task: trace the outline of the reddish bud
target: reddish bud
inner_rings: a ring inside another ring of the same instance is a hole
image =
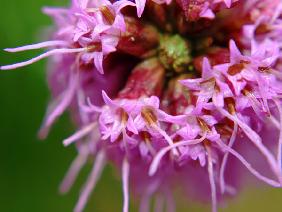
[[[128,54],[140,57],[144,57],[152,51],[158,46],[159,42],[159,34],[156,28],[149,24],[145,24],[139,21],[138,19],[130,17],[125,17],[126,27],[126,32],[123,33],[120,38],[119,43],[117,47],[118,50]]]
[[[137,99],[138,98],[142,96],[150,96],[154,95],[157,96],[161,96],[162,89],[163,87],[165,74],[165,70],[157,58],[152,58],[146,60],[135,67],[132,72],[127,81],[127,83],[122,91],[119,92],[118,97],[119,98]]]

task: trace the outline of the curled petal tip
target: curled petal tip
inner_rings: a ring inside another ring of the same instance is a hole
[[[104,90],[102,90],[102,96],[105,103],[106,104],[110,106],[115,106],[113,100],[108,96]]]
[[[7,48],[3,49],[4,51],[9,52],[13,52],[13,48]]]

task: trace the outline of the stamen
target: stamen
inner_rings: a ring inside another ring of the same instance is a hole
[[[142,139],[143,140],[144,140],[148,149],[152,155],[156,155],[156,151],[151,144],[151,136],[148,132],[144,131],[140,131],[142,132],[139,132],[139,134]]]
[[[81,146],[78,155],[71,164],[71,165],[62,182],[60,186],[60,192],[63,193],[67,193],[70,189],[77,177],[81,169],[85,164],[87,162],[88,154],[89,156],[88,147],[84,146]]]
[[[217,107],[218,111],[231,120],[241,128],[250,140],[259,150],[261,152],[268,162],[269,165],[273,172],[277,177],[280,181],[281,177],[280,168],[279,168],[277,163],[273,156],[269,151],[263,144],[260,136],[254,131],[246,124],[238,118],[236,114],[233,116],[228,113],[228,112],[221,108]]]
[[[274,101],[279,112],[280,120],[280,125],[279,132],[280,130],[279,137],[278,147],[277,156],[277,161],[279,165],[281,174],[282,176],[282,160],[281,162],[282,158],[281,159],[282,155],[282,112],[281,103],[280,101],[275,99]],[[281,181],[282,183],[282,180]]]
[[[99,11],[99,8],[86,8],[85,11],[89,13],[95,13]]]
[[[86,47],[88,53],[89,52],[101,52],[102,50],[102,46],[101,42],[97,42],[93,43],[90,45]]]
[[[199,139],[188,140],[176,143],[170,146],[168,146],[160,150],[154,158],[150,166],[149,171],[149,176],[153,176],[156,172],[159,164],[164,155],[172,149],[181,146],[190,145],[194,145],[202,142],[206,137],[206,132],[203,136]]]
[[[266,67],[260,66],[262,67],[258,67],[258,71],[264,73],[269,73],[272,69],[270,67]]]
[[[146,142],[150,143],[151,141],[151,136],[148,132],[144,131],[140,131],[142,132],[139,132],[140,137]]]
[[[210,149],[209,147],[205,146],[206,150],[207,150],[208,160],[208,170],[210,185],[211,191],[212,207],[212,212],[217,212],[217,205],[216,188],[214,172],[212,159]]]
[[[146,193],[142,195],[144,196],[142,196],[140,201],[139,212],[148,212],[150,211],[151,199],[152,193],[148,192],[144,192]]]
[[[175,204],[172,192],[169,190],[165,192],[166,202],[166,208],[167,210],[165,211],[170,212],[175,212],[176,210]]]
[[[93,105],[89,97],[86,99],[87,105],[83,104],[85,103],[80,103],[79,106],[84,112],[91,113],[101,113],[102,111],[101,107],[99,107],[95,105]]]
[[[69,44],[65,41],[57,40],[53,40],[55,41],[47,41],[35,44],[27,45],[19,47],[13,48],[8,48],[4,49],[5,51],[13,53],[16,52],[31,50],[44,48],[54,46],[68,46]]]
[[[200,85],[209,84],[207,85],[214,84],[215,84],[216,81],[214,77],[213,77],[211,78],[210,78],[201,82],[200,81]]]
[[[143,109],[142,107],[141,115],[144,120],[146,123],[148,125],[153,128],[161,134],[166,140],[170,146],[172,146],[174,142],[173,141],[169,135],[157,125],[157,121],[158,121],[157,117],[152,109],[148,107],[144,107]],[[178,153],[176,149],[172,149],[172,151],[174,155],[178,155]]]
[[[262,107],[263,107],[262,103],[256,98],[252,91],[251,91],[247,89],[243,89],[242,92],[243,95],[249,98],[250,101],[253,109],[254,111],[258,116],[259,117],[261,117],[261,112],[267,112],[265,111],[264,111]]]
[[[78,48],[70,49],[66,48],[62,48],[60,49],[54,49],[46,52],[38,56],[26,61],[17,63],[15,64],[10,65],[0,66],[0,70],[9,70],[18,68],[29,65],[38,61],[42,59],[53,55],[60,54],[66,54],[77,53],[82,52],[86,50],[86,48]]]
[[[234,115],[236,112],[235,106],[235,102],[233,98],[230,97],[225,99],[227,106],[228,112],[232,115]]]
[[[232,195],[236,195],[237,192],[235,188],[229,185],[225,185],[225,190],[228,194]]]
[[[150,142],[146,141],[146,145],[151,154],[151,155],[155,156],[156,154],[156,150],[155,150]]]
[[[47,135],[50,127],[57,118],[58,117],[62,114],[71,102],[73,98],[75,92],[78,85],[78,74],[71,74],[69,81],[68,87],[66,91],[60,95],[58,99],[54,101],[54,104],[51,104],[48,108],[46,117],[42,127],[41,128],[39,132],[39,136],[44,139]],[[58,102],[59,100],[59,104]]]
[[[164,204],[164,199],[162,195],[160,194],[156,196],[156,198],[154,208],[154,212],[163,212]]]
[[[256,28],[255,33],[255,35],[261,35],[266,33],[271,32],[271,29],[268,24],[261,24]]]
[[[223,143],[224,142],[216,141],[216,143],[220,146],[221,146],[226,150],[230,152],[230,154],[231,154],[239,160],[251,173],[260,180],[274,187],[281,187],[280,183],[277,182],[269,178],[262,175],[252,167],[250,163],[248,163],[246,159],[241,155],[237,152],[228,146]]]
[[[168,143],[170,147],[174,145],[174,143],[170,136],[163,130],[155,124],[154,123],[153,128],[159,132],[165,139]],[[178,156],[179,154],[177,150],[177,149],[172,148],[172,151],[173,155]]]
[[[128,162],[126,158],[123,160],[122,169],[122,176],[123,192],[123,199],[124,197],[123,206],[123,212],[128,212],[129,208],[129,177],[130,167]]]
[[[279,130],[280,130],[280,123],[276,118],[271,115],[269,118],[272,124]]]
[[[232,76],[233,76],[241,72],[245,67],[246,66],[242,63],[238,63],[240,64],[235,64],[229,67],[227,73]]]
[[[120,108],[120,109],[119,113],[120,111],[121,123],[124,125],[126,125],[127,122],[129,117],[127,113],[124,109]]]
[[[115,20],[115,16],[112,12],[108,7],[104,5],[104,6],[99,7],[101,8],[88,8],[87,7],[86,12],[91,13],[95,13],[99,11],[100,11],[107,22],[111,25],[113,24]]]
[[[219,178],[221,191],[222,195],[224,193],[226,188],[225,187],[225,183],[224,174],[226,165],[228,158],[229,152],[226,152],[224,155],[220,169],[220,174]],[[238,126],[235,122],[234,127],[228,146],[229,148],[233,148],[232,147],[236,139],[237,134],[238,130]]]
[[[229,123],[219,123],[215,125],[215,128],[219,135],[220,133],[221,137],[225,137],[230,138],[232,134],[233,130],[233,127],[231,130],[230,126],[228,126]],[[234,125],[232,121],[232,126]]]
[[[114,23],[115,19],[115,17],[111,10],[106,6],[103,6],[99,8],[104,17],[109,24],[112,25]]]
[[[74,212],[82,212],[83,210],[84,209],[89,197],[95,186],[100,177],[103,170],[105,166],[106,159],[105,158],[105,153],[102,151],[98,152],[98,153],[91,172],[84,186],[77,204],[74,210]]]
[[[149,125],[155,125],[158,120],[152,109],[148,107],[144,107],[141,112],[141,115],[145,122]]]
[[[87,126],[78,131],[74,134],[68,138],[63,141],[64,146],[67,146],[76,141],[87,135],[97,127],[97,123],[95,122],[91,124],[90,124]]]
[[[78,106],[78,112],[81,118],[81,123],[82,125],[86,125],[86,124],[90,123],[90,122],[89,116],[84,109],[83,111],[83,107],[80,106],[83,105],[84,105],[85,98],[84,91],[83,93],[82,89],[78,89],[76,97],[76,99]]]
[[[211,131],[209,127],[204,120],[198,117],[196,118],[198,123],[200,127],[203,132],[210,132]]]

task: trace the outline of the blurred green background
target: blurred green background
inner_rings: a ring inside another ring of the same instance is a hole
[[[64,148],[61,141],[74,131],[66,114],[57,122],[50,135],[45,141],[39,141],[36,136],[43,117],[48,100],[49,94],[45,78],[45,61],[41,61],[33,65],[17,70],[0,72],[0,193],[0,212],[43,212],[72,211],[79,194],[79,189],[86,178],[90,165],[84,169],[70,193],[66,195],[60,195],[58,191],[59,184],[70,163],[76,154],[74,147]],[[44,36],[44,27],[51,25],[51,20],[41,13],[41,7],[46,5],[53,6],[67,5],[67,0],[0,0],[0,49],[7,47],[13,47],[40,41]],[[227,203],[226,207],[219,211],[255,211],[259,212],[268,211],[282,211],[281,201],[282,197],[282,190],[267,188],[246,188],[237,198]],[[85,211],[102,212],[121,211],[122,205],[121,184],[113,167],[107,167]],[[0,51],[0,64],[2,65],[24,60],[35,55],[40,52],[35,51],[11,54]],[[187,201],[182,198],[178,203],[178,211],[209,211],[209,207]],[[131,204],[131,211],[137,211],[136,202]]]

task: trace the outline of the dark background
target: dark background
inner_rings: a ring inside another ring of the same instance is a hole
[[[0,72],[0,192],[0,212],[43,212],[72,211],[78,197],[80,187],[86,178],[89,171],[90,165],[84,169],[74,187],[67,195],[59,195],[58,187],[70,163],[76,154],[74,146],[64,148],[61,141],[73,132],[73,128],[66,114],[56,123],[47,140],[39,141],[36,136],[45,112],[49,98],[49,94],[45,78],[45,60],[32,65],[18,70],[4,71]],[[46,5],[53,6],[66,5],[67,0],[0,0],[0,49],[38,42],[44,39],[45,27],[52,23],[50,18],[41,13],[41,7]],[[281,211],[282,190],[261,187],[263,188],[247,188],[235,199],[226,203],[227,208],[219,211],[270,211]],[[118,176],[113,168],[108,166],[89,202],[86,211],[104,212],[121,211],[122,207],[122,197],[121,184]],[[0,50],[0,64],[2,65],[25,60],[41,52],[35,51],[11,54]],[[178,211],[209,211],[209,207],[200,205],[180,197],[178,203]],[[136,202],[131,205],[131,211],[137,211]]]

